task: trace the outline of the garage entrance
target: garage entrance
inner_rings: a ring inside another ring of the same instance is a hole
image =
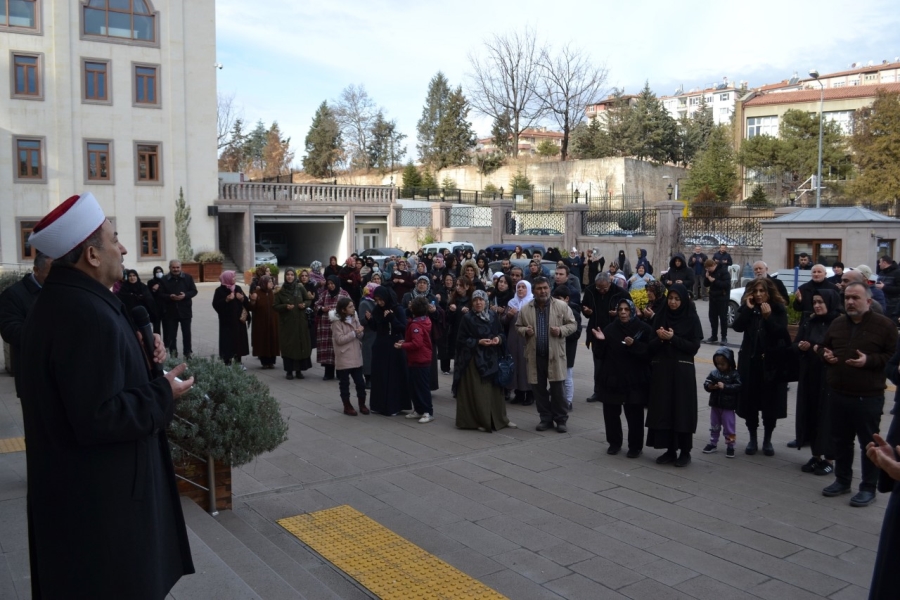
[[[254,225],[255,242],[265,245],[272,245],[271,251],[277,255],[280,266],[308,266],[313,260],[320,260],[326,265],[330,256],[334,255],[341,259],[346,242],[345,237],[345,223],[343,217],[315,216],[306,217],[292,216],[257,216]]]

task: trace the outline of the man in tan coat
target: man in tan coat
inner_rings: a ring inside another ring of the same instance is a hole
[[[551,298],[550,283],[545,277],[536,277],[533,284],[534,299],[521,309],[516,324],[518,333],[526,339],[525,351],[527,367],[528,381],[532,388],[540,418],[536,430],[544,431],[556,425],[558,433],[565,433],[568,415],[564,387],[567,370],[565,338],[577,329],[575,318],[567,303]]]

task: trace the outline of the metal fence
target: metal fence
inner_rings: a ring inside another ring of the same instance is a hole
[[[592,209],[603,210],[645,209],[645,200],[643,192],[636,194],[620,194],[616,195],[610,194],[603,194],[591,196],[587,202]]]
[[[730,246],[737,246],[759,248],[763,245],[763,234],[761,223],[772,216],[717,216],[699,217],[693,216],[680,218],[680,243],[684,246],[699,245],[705,247],[711,247],[723,244]]]
[[[529,211],[513,210],[506,213],[504,233],[510,235],[553,236],[560,236],[565,234],[565,226],[566,222],[565,213],[558,211]]]
[[[485,206],[453,206],[445,209],[445,226],[452,228],[488,228],[492,226],[492,208]]]
[[[554,187],[542,189],[537,188],[515,189],[506,190],[502,188],[495,191],[483,191],[452,189],[424,188],[399,188],[399,198],[449,202],[457,204],[487,205],[494,200],[505,199],[515,200],[517,210],[544,211],[562,210],[564,206],[571,204],[586,204],[597,209],[631,209],[643,207],[644,193],[614,195],[606,191],[590,188],[581,190],[571,187],[559,189]]]
[[[422,208],[416,208],[398,207],[395,212],[395,226],[402,227],[416,227],[427,228],[432,226],[432,210],[430,207]]]
[[[458,204],[487,205],[494,199],[501,199],[501,192],[483,192],[471,190],[431,188],[399,188],[399,198],[422,200],[437,202],[450,202]]]
[[[582,213],[582,235],[595,236],[656,236],[658,211],[654,208],[649,209],[619,210],[589,210]]]

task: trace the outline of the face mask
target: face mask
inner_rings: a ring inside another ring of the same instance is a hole
[[[159,279],[163,278],[163,273],[159,272],[158,271],[155,275],[155,277]]]

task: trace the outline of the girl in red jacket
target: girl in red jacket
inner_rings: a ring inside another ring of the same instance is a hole
[[[424,296],[418,296],[411,301],[410,308],[414,318],[408,323],[405,333],[405,340],[395,343],[395,348],[406,350],[408,369],[408,378],[414,411],[406,415],[406,419],[418,419],[420,423],[428,423],[434,420],[432,400],[430,386],[430,370],[432,358],[431,321],[428,315],[428,299]]]

